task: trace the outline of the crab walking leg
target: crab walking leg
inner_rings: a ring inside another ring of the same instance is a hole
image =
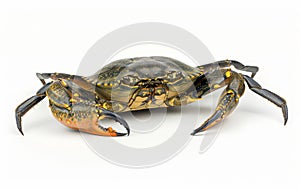
[[[246,72],[250,72],[252,73],[251,77],[253,78],[256,74],[258,72],[259,68],[255,66],[246,66],[239,62],[234,60],[224,60],[222,61],[218,61],[217,63],[222,67],[227,67],[225,68],[232,66],[238,70],[244,71]]]
[[[89,82],[88,82],[86,77],[79,76],[77,75],[73,75],[62,73],[36,73],[37,76],[43,84],[45,83],[44,79],[60,80],[64,85],[65,83],[66,82],[73,83],[85,90],[89,92],[94,92],[95,90],[95,85],[94,85]]]
[[[46,91],[50,86],[53,83],[51,82],[50,82],[46,84],[40,89],[38,91],[35,95],[26,100],[17,107],[15,111],[15,115],[17,124],[17,127],[21,134],[24,135],[23,131],[22,130],[21,120],[22,116],[26,114],[31,108],[37,104],[46,97]]]
[[[229,79],[230,81],[226,88],[221,95],[217,106],[213,115],[209,118],[198,128],[194,130],[191,134],[191,135],[195,135],[199,132],[206,130],[217,124],[221,121],[233,111],[236,107],[239,101],[239,98],[243,95],[245,88],[244,81],[243,77],[239,74],[235,72],[231,71],[231,75]]]
[[[243,75],[243,76],[247,83],[249,88],[254,92],[270,101],[282,109],[282,111],[284,119],[284,125],[286,125],[288,118],[288,110],[286,100],[274,93],[266,89],[263,89],[260,84],[259,84],[252,78],[246,75]]]
[[[251,77],[253,78],[255,76],[259,69],[257,66],[246,66],[239,62],[234,60],[221,60],[223,61],[219,61],[212,63],[196,67],[198,68],[202,71],[205,72],[212,71],[216,69],[216,68],[225,69],[230,69],[231,65],[232,66],[238,70],[239,70],[252,73]]]

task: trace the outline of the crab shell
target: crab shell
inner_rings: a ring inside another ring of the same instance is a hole
[[[189,66],[175,59],[164,57],[153,57],[142,57],[117,60],[105,66],[93,75],[87,78],[87,81],[96,86],[95,89],[100,98],[110,101],[115,101],[116,103],[127,104],[127,108],[120,110],[116,107],[112,111],[123,111],[144,109],[162,107],[167,107],[166,102],[173,102],[167,100],[182,94],[182,100],[188,89],[192,87],[194,81],[202,72],[197,68]]]

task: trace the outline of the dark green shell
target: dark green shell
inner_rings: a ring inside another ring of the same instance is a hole
[[[191,80],[199,74],[199,70],[197,68],[189,66],[177,60],[171,58],[158,56],[151,57],[140,57],[125,59],[118,60],[111,63],[105,66],[100,70],[93,75],[88,78],[97,86],[96,88],[98,94],[106,99],[127,102],[131,95],[132,90],[136,89],[136,83],[142,80],[152,80],[159,79],[163,80],[168,86],[170,90],[176,90],[177,93],[183,91],[192,84]]]

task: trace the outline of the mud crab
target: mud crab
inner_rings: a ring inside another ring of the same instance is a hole
[[[25,101],[18,106],[15,111],[17,126],[22,135],[21,117],[35,105],[47,96],[49,99],[49,106],[55,118],[63,124],[73,129],[98,135],[109,136],[118,136],[129,135],[130,131],[129,127],[125,120],[117,113],[121,112],[163,107],[171,107],[189,104],[200,99],[204,96],[226,85],[226,87],[219,99],[219,101],[214,113],[198,128],[191,133],[192,135],[205,130],[215,125],[231,113],[236,107],[245,89],[245,82],[252,91],[267,99],[282,109],[285,125],[288,119],[288,110],[286,102],[283,98],[272,92],[261,87],[253,78],[258,71],[258,67],[252,66],[245,66],[238,61],[230,60],[219,61],[201,66],[193,67],[187,65],[177,60],[166,57],[155,56],[153,57],[140,57],[117,60],[105,66],[93,75],[88,77],[58,73],[37,73],[37,77],[39,78],[43,85],[36,94]],[[106,128],[101,125],[99,121],[105,118],[112,119],[118,122],[126,129],[126,133],[118,132],[110,127]],[[232,67],[239,71],[251,72],[251,76],[246,75],[233,70]],[[50,79],[51,81],[46,83],[45,79]]]

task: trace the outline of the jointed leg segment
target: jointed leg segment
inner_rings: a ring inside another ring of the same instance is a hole
[[[288,110],[287,105],[285,99],[284,99],[276,94],[266,89],[263,89],[260,84],[259,84],[252,78],[246,75],[243,75],[244,78],[250,89],[254,92],[273,103],[282,109],[284,120],[284,125],[286,125],[288,118]]]
[[[194,130],[191,134],[194,135],[199,132],[206,130],[213,126],[217,124],[232,112],[236,107],[239,101],[239,98],[243,95],[245,87],[243,77],[239,74],[235,72],[231,72],[231,76],[230,81],[226,88],[221,95],[217,106],[213,115],[207,120],[198,128]]]
[[[18,106],[15,111],[16,123],[17,121],[17,126],[22,135],[24,135],[23,131],[22,130],[21,120],[22,116],[26,114],[31,108],[37,104],[46,97],[46,91],[50,86],[52,83],[53,82],[48,82],[50,83],[45,84],[36,94],[25,101]]]
[[[216,68],[223,69],[230,69],[232,66],[238,70],[239,70],[252,73],[251,77],[253,78],[255,76],[259,69],[257,66],[246,66],[239,62],[234,60],[221,60],[223,61],[218,61],[214,63],[210,63],[205,65],[199,66],[198,67],[201,71],[205,72],[209,72],[215,70]]]
[[[204,95],[219,88],[214,85],[218,85],[222,86],[227,85],[226,89],[224,91],[220,97],[218,104],[213,115],[206,120],[201,126],[193,131],[192,136],[199,132],[206,130],[211,127],[217,124],[232,112],[236,107],[238,103],[239,99],[243,94],[245,87],[244,80],[250,89],[254,92],[267,99],[282,109],[283,114],[284,118],[284,124],[286,124],[288,117],[288,111],[286,102],[283,98],[272,92],[266,89],[263,89],[253,78],[258,70],[258,67],[250,66],[245,66],[240,63],[236,61],[222,61],[216,62],[220,67],[220,72],[225,75],[223,81],[220,77],[221,81],[219,85],[213,82],[209,85],[211,89],[205,93],[203,93]],[[232,64],[236,69],[253,73],[252,74],[251,77],[233,71],[229,68]],[[207,65],[201,66],[203,69],[210,70],[211,68],[209,64]],[[208,79],[211,74],[212,76],[214,72],[212,72],[207,75]],[[226,75],[229,70],[230,76]],[[199,95],[202,92],[197,91]],[[218,80],[216,79],[210,79],[213,80]],[[197,86],[197,83],[194,84]]]
[[[94,134],[106,136],[120,136],[129,135],[130,131],[129,127],[125,120],[114,112],[104,109],[100,106],[94,101],[91,99],[96,98],[93,93],[87,91],[83,92],[80,92],[75,95],[75,93],[80,87],[76,86],[75,87],[76,83],[72,85],[69,79],[68,79],[70,75],[52,73],[54,74],[43,73],[45,74],[37,74],[38,78],[40,79],[43,84],[43,86],[36,94],[19,105],[16,109],[15,114],[16,118],[17,126],[22,135],[24,135],[22,129],[21,120],[22,116],[43,99],[48,95],[51,110],[55,118],[59,120],[63,124],[73,129],[80,130],[84,132],[88,132]],[[122,125],[126,129],[126,133],[122,133],[115,131],[112,127],[107,128],[103,127],[100,121],[103,119],[110,119],[114,120]],[[48,79],[49,78],[57,81],[46,83],[44,79]],[[77,79],[78,83],[82,81],[82,79],[78,77]],[[55,76],[59,77],[56,80]]]
[[[95,94],[95,86],[91,83],[87,82],[86,78],[80,76],[57,73],[37,73],[37,76],[44,86],[33,96],[22,103],[17,107],[15,112],[16,116],[17,126],[19,130],[22,134],[21,118],[35,105],[48,96],[50,100],[50,107],[55,117],[62,123],[71,128],[82,130],[93,134],[109,136],[118,136],[129,135],[129,128],[125,120],[115,113],[97,101],[92,100]],[[236,61],[230,60],[226,60],[210,64],[199,66],[197,70],[205,72],[193,80],[194,85],[186,91],[186,103],[190,103],[190,100],[195,100],[200,98],[213,91],[225,86],[226,87],[219,99],[218,104],[213,115],[212,115],[198,128],[193,131],[192,135],[208,129],[221,121],[231,113],[237,106],[240,98],[243,94],[245,89],[245,81],[250,89],[254,92],[267,99],[282,109],[285,125],[288,119],[288,111],[286,102],[283,98],[272,92],[261,87],[253,78],[258,71],[258,67],[252,66],[246,66]],[[100,125],[100,120],[105,118],[112,119],[120,123],[127,131],[127,133],[119,133],[111,128],[105,128]],[[166,101],[167,106],[176,106],[185,103],[180,97],[173,100]],[[232,66],[239,70],[252,73],[251,77],[232,71],[230,67]],[[46,83],[44,79],[50,79],[55,82]],[[216,64],[219,69],[216,69]]]

